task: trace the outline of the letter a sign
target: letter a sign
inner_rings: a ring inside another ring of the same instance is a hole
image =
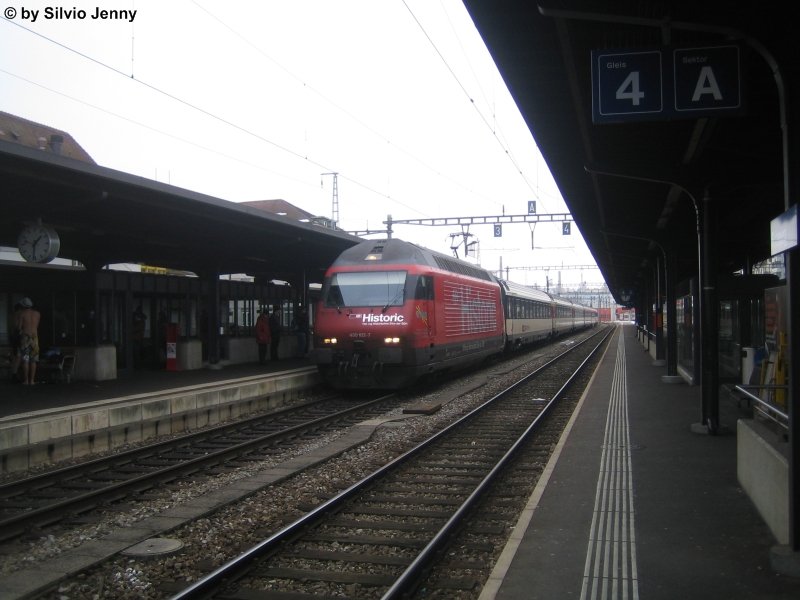
[[[742,105],[742,95],[739,75],[740,71],[739,48],[735,46],[676,49],[674,53],[674,78],[675,108],[676,112],[693,111],[713,111],[739,109]]]

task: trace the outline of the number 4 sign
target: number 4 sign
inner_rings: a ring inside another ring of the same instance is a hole
[[[598,82],[597,106],[596,110],[601,117],[612,117],[621,115],[654,114],[663,113],[663,96],[662,83],[663,79],[662,56],[660,51],[643,51],[626,53],[598,55],[595,62],[599,73]]]

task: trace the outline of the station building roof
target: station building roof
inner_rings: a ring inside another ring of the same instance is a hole
[[[18,118],[10,119],[5,112],[5,121],[0,120],[0,127],[7,135],[0,135],[0,180],[2,184],[0,232],[0,246],[16,247],[18,233],[28,224],[39,220],[55,228],[60,238],[60,257],[79,261],[91,270],[115,263],[140,263],[206,275],[244,273],[267,280],[320,282],[324,271],[342,251],[362,240],[340,230],[323,227],[282,214],[287,209],[265,209],[264,204],[235,203],[100,166],[66,133]],[[55,146],[49,143],[54,134],[62,144]]]

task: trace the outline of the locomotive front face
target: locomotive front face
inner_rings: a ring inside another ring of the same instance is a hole
[[[409,376],[403,367],[412,359],[407,353],[413,352],[412,333],[413,329],[414,309],[408,298],[407,288],[409,277],[406,271],[385,270],[335,271],[324,283],[316,320],[314,359],[327,382],[340,387],[397,387],[404,384]]]

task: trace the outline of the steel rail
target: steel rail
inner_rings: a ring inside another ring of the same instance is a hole
[[[265,414],[251,416],[233,423],[226,423],[175,437],[171,439],[149,443],[144,446],[115,453],[112,457],[105,457],[89,459],[76,464],[47,470],[41,473],[0,484],[0,498],[10,498],[33,487],[40,488],[82,473],[95,467],[100,468],[106,468],[110,465],[128,463],[135,458],[151,455],[157,455],[162,452],[169,450],[184,443],[190,443],[205,436],[210,437],[262,421],[266,418],[278,418],[302,408],[312,407],[319,403],[330,401],[331,397],[295,405]]]
[[[39,525],[53,523],[63,519],[65,515],[83,512],[99,504],[105,499],[118,498],[136,491],[150,488],[158,483],[173,480],[183,472],[193,472],[208,466],[222,463],[279,440],[317,428],[348,416],[385,401],[395,395],[389,394],[348,408],[344,410],[295,425],[214,451],[147,473],[74,496],[0,520],[0,542],[23,534],[34,522]],[[186,446],[189,436],[171,441],[171,448]],[[159,456],[148,448],[140,450],[139,458]],[[120,464],[116,456],[108,460],[112,465]],[[78,481],[79,471],[75,469],[72,481]],[[170,443],[157,444],[161,449],[170,447]],[[273,417],[275,413],[261,416],[261,420]],[[280,412],[282,416],[291,413],[292,409]],[[100,461],[92,461],[91,467],[99,465]],[[248,426],[257,419],[248,419]],[[228,425],[231,430],[242,428]],[[303,408],[319,403],[307,403]],[[197,436],[206,437],[206,431]],[[74,471],[71,466],[68,471]]]
[[[420,580],[420,575],[439,551],[444,547],[448,540],[477,503],[531,435],[537,430],[542,422],[575,379],[583,370],[589,361],[614,331],[610,329],[561,387],[546,404],[541,411],[518,438],[442,528],[384,594],[380,600],[393,600],[409,593]],[[512,389],[521,385],[531,378],[532,374],[505,390],[490,400],[492,402]],[[571,352],[594,338],[588,338],[567,352]]]
[[[592,336],[556,356],[505,390],[483,403],[419,444],[381,467],[241,554],[235,557],[173,596],[170,600],[195,600],[213,597],[215,590],[226,581],[235,580],[246,572],[253,561],[277,550],[283,543],[295,538],[326,515],[334,513],[350,499],[399,466],[409,461],[428,448],[480,414],[503,396],[523,385],[596,336]],[[404,572],[390,589],[391,595],[384,598],[396,597],[406,592],[420,570],[446,539],[447,535],[440,532],[423,550],[425,557],[416,559]],[[481,495],[473,492],[466,501],[469,507],[457,509],[458,519],[453,516],[444,526],[451,532]],[[504,455],[503,461],[507,462],[523,442],[518,441]],[[610,327],[592,353],[614,332]],[[500,470],[495,467],[487,477],[491,482]],[[570,383],[561,386],[554,398],[559,397]],[[586,364],[588,358],[581,362],[578,372]],[[533,426],[526,428],[525,438]],[[547,407],[556,403],[551,399]],[[541,422],[537,417],[533,423]],[[576,377],[574,372],[569,381]]]

